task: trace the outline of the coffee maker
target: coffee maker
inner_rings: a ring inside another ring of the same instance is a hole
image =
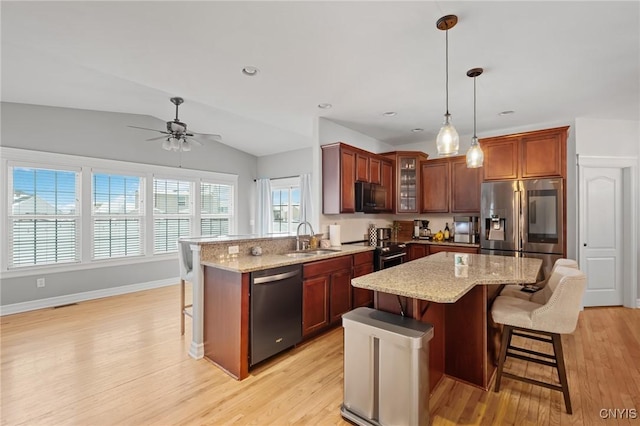
[[[430,239],[431,235],[431,232],[429,228],[429,220],[414,220],[414,226],[413,239]]]

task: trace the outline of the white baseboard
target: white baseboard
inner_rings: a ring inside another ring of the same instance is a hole
[[[180,277],[166,279],[115,287],[54,297],[0,306],[0,316],[13,314],[74,303],[101,298],[119,295],[177,284],[180,282]]]

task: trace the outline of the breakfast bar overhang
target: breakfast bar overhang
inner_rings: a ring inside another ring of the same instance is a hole
[[[500,342],[500,328],[491,321],[490,306],[504,284],[524,284],[537,282],[542,263],[541,259],[442,252],[353,279],[352,286],[375,291],[374,305],[376,309],[399,314],[430,323],[434,326],[434,338],[430,341],[429,378],[429,387],[432,391],[444,375],[487,390],[496,368]]]

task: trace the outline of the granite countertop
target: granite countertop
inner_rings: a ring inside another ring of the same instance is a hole
[[[441,303],[454,303],[476,285],[488,284],[535,283],[542,261],[539,259],[489,255],[468,254],[468,266],[454,265],[455,253],[442,252],[352,279],[351,284],[356,287],[429,301]]]
[[[227,256],[212,260],[205,260],[201,261],[202,265],[218,268],[241,273],[250,272],[277,267],[304,263],[333,258],[368,251],[372,251],[375,247],[361,245],[343,245],[339,247],[332,247],[330,251],[325,252],[307,257],[288,257],[283,254],[264,254],[260,256],[243,255],[235,256]]]

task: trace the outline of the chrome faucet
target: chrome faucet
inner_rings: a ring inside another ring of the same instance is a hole
[[[296,251],[301,250],[300,243],[300,230],[302,226],[306,224],[310,229],[311,231],[311,235],[315,235],[312,227],[310,223],[306,221],[303,221],[298,225],[296,233]],[[302,249],[304,250],[304,245],[305,241],[303,241],[303,245]]]

